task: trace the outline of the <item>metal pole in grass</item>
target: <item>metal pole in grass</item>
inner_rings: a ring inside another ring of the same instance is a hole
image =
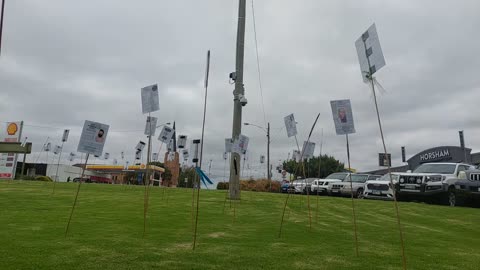
[[[191,213],[191,217],[192,229],[192,233],[194,230],[195,212],[195,187],[197,182],[197,178],[198,176],[196,172],[195,171],[195,175],[193,180],[192,181],[192,196]],[[195,165],[196,168],[198,166],[196,162]]]
[[[396,189],[394,188],[393,189],[394,207],[395,209],[400,239],[401,244],[402,258],[403,269],[405,270],[407,269],[406,264],[406,259],[404,239],[399,210],[396,193]],[[373,94],[379,128],[385,155],[387,155],[387,151],[384,136],[380,117],[379,112],[376,96],[374,85],[373,77],[369,74],[369,81],[370,79]],[[391,171],[391,165],[389,161],[387,164],[388,172],[390,180],[390,187],[394,187],[393,182]]]
[[[322,156],[323,138],[323,127],[322,129],[320,145],[319,166],[319,170],[318,179],[321,179],[321,162]],[[319,199],[319,182],[317,179],[317,185],[316,196],[317,194],[316,203],[316,213],[315,218],[317,224],[318,222],[318,217]]]
[[[2,2],[1,11],[0,28],[0,54],[1,52],[2,45],[2,41],[3,27],[4,15],[5,1],[7,0],[3,0]]]
[[[286,198],[284,206],[281,220],[278,237],[280,238],[281,236],[284,218],[286,209],[288,202],[289,196],[290,198],[290,193],[287,193],[287,198]],[[318,113],[318,114],[308,136],[307,141],[307,145],[310,141],[311,135],[314,129],[320,115],[320,113]],[[302,151],[300,156],[300,160],[303,160],[304,151]],[[310,224],[310,229],[311,227],[311,216],[309,212]],[[296,173],[299,167],[299,164],[298,163],[295,171]],[[298,147],[298,142],[297,145]],[[309,209],[310,211],[310,208]]]
[[[356,217],[354,201],[353,189],[353,185],[351,177],[351,171],[350,156],[349,145],[348,134],[344,134],[346,135],[347,155],[348,164],[349,172],[349,176],[351,192],[352,212],[353,218],[354,234],[355,246],[356,254],[357,258],[359,256],[358,249],[358,241],[357,232]]]
[[[144,186],[145,184],[144,195],[144,221],[143,232],[142,237],[145,237],[146,229],[147,217],[149,201],[149,193],[150,179],[150,175],[151,171],[150,171],[151,149],[151,138],[153,133],[154,135],[152,124],[153,121],[151,117],[151,113],[149,111],[148,116],[148,123],[149,127],[148,132],[149,132],[148,136],[147,157],[147,163],[146,168]],[[156,122],[155,125],[156,127]]]
[[[204,105],[203,120],[202,127],[202,131],[200,151],[200,170],[202,166],[203,149],[204,139],[204,132],[206,116],[207,105],[208,83],[209,74],[210,60],[210,50],[208,50],[207,55],[206,63],[205,82],[204,86],[205,90]],[[197,234],[198,222],[199,210],[199,206],[200,184],[200,179],[198,178],[197,202],[196,208],[195,223],[194,233],[193,246],[193,250],[195,250]]]
[[[87,153],[85,163],[82,169],[82,173],[81,176],[77,189],[73,205],[71,211],[70,215],[65,232],[65,238],[66,238],[68,233],[71,221],[74,211],[77,201],[81,185],[84,177],[84,173],[86,168],[89,157],[89,153],[88,155]]]
[[[226,171],[225,167],[226,169],[227,157],[228,153],[226,151],[224,154],[225,165],[224,166],[224,187],[226,191],[225,196],[223,207],[223,214],[225,214],[225,211],[226,203],[229,193],[229,189],[227,188],[226,181]]]
[[[55,190],[56,183],[58,178],[58,172],[61,158],[63,150],[64,142],[63,140],[62,142],[61,149],[60,151],[58,160],[57,165],[55,177],[53,187],[52,194],[54,194]]]
[[[375,83],[379,84],[372,75],[385,65],[385,60],[381,48],[375,24],[374,24],[356,40],[355,45],[357,52],[364,82],[371,85],[379,128],[384,152],[387,156],[387,151],[382,127],[375,90]],[[396,194],[391,173],[391,164],[387,164],[390,181],[390,185],[393,189],[394,206],[396,214],[397,222],[401,244],[402,260],[404,270],[407,268],[406,263],[405,247],[404,240]],[[366,46],[368,41],[368,47]]]

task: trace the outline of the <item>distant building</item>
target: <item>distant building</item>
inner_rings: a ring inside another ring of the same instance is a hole
[[[81,177],[83,165],[79,166],[73,165],[74,166],[62,164],[58,165],[58,176],[56,176],[57,172],[57,164],[31,163],[25,163],[25,175],[30,177],[43,176],[47,176],[54,180],[56,179],[59,182],[66,182],[69,177],[71,181],[75,178]],[[85,176],[88,177],[92,176],[101,177],[111,178],[111,175],[107,175],[93,171],[85,170]],[[21,175],[22,162],[17,162],[17,176]]]
[[[408,170],[413,170],[420,165],[424,163],[435,162],[451,162],[458,163],[462,162],[471,164],[476,165],[480,165],[480,153],[471,153],[471,148],[463,148],[456,146],[440,146],[438,147],[430,148],[422,151],[414,155],[407,160],[407,164],[400,166],[390,168],[392,172],[404,172]],[[383,168],[385,169],[381,169],[368,172],[374,174],[384,174],[388,173],[388,168]]]

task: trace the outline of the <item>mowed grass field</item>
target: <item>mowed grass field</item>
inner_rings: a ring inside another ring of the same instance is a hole
[[[21,181],[1,181],[0,186],[0,269],[234,269],[402,269],[399,236],[392,202],[355,200],[358,221],[359,258],[355,256],[353,239],[351,201],[347,198],[319,197],[318,217],[316,213],[317,196],[310,196],[312,221],[312,227],[310,231],[306,196],[292,195],[285,216],[282,238],[278,237],[279,225],[286,194],[243,192],[241,202],[236,204],[235,214],[228,201],[223,214],[225,191],[201,190],[197,248],[192,252],[191,189],[162,189],[155,187],[151,189],[147,233],[143,239],[143,187],[94,184],[83,184],[68,236],[64,235],[77,184],[73,183],[57,183],[56,192],[52,195],[52,183]],[[480,210],[413,203],[399,203],[404,230],[408,269],[480,269]]]

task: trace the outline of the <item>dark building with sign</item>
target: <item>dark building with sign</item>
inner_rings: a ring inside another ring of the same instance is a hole
[[[480,153],[471,153],[471,148],[464,148],[456,146],[441,146],[437,147],[431,148],[418,153],[407,160],[408,165],[401,166],[397,167],[392,167],[391,170],[393,172],[403,172],[407,170],[413,170],[420,165],[424,163],[435,162],[450,162],[457,163],[462,162],[476,165],[480,165]],[[369,173],[382,174],[386,174],[389,170],[385,168],[385,169],[378,170],[369,172]]]

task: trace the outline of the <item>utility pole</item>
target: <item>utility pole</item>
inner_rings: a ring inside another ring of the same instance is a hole
[[[235,141],[241,133],[242,111],[242,106],[246,105],[246,99],[244,98],[243,73],[244,49],[245,25],[246,4],[246,0],[239,0],[238,26],[237,31],[236,58],[236,68],[235,73],[229,76],[235,81],[235,88],[233,92],[234,98],[233,124],[232,131],[232,140]],[[231,152],[231,157],[229,185],[229,198],[232,200],[240,200],[240,154]]]

